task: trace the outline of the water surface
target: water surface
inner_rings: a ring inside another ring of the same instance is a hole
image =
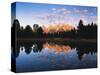
[[[97,66],[97,49],[96,44],[86,43],[72,44],[61,42],[18,42],[17,50],[16,55],[16,71],[19,72],[24,72],[37,71],[52,70],[56,70],[73,69],[90,68],[96,68]]]

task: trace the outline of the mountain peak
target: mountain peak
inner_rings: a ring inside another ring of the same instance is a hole
[[[52,25],[44,26],[43,24],[42,28],[45,34],[46,33],[51,33],[58,32],[69,31],[75,28],[74,26],[67,24],[55,24],[57,25]]]

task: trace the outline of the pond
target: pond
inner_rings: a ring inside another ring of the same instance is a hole
[[[97,66],[97,45],[94,43],[90,44],[92,43],[82,43],[72,44],[64,42],[49,42],[47,41],[43,42],[39,42],[33,41],[31,42],[19,42],[17,43],[16,60],[16,72],[25,72],[42,71],[59,70],[77,69],[88,68],[96,68]]]

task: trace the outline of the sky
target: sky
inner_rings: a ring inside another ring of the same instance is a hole
[[[97,23],[97,7],[91,6],[83,6],[67,5],[51,4],[47,4],[35,3],[31,3],[17,2],[15,6],[15,4],[12,5],[12,14],[13,18],[12,18],[13,20],[15,15],[16,15],[16,19],[18,19],[21,25],[21,26],[25,27],[27,25],[33,26],[35,24],[39,24],[39,26],[45,25],[44,26],[59,24],[68,24],[73,26],[77,26],[80,19],[82,19],[85,25],[92,22]]]

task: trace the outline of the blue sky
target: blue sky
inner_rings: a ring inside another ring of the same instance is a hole
[[[32,3],[29,3],[17,2],[16,5],[16,17],[20,22],[21,25],[25,27],[27,25],[33,26],[33,24],[39,24],[40,26],[42,25],[46,25],[44,26],[59,24],[59,23],[62,24],[66,23],[74,26],[77,26],[78,23],[81,18],[84,22],[84,24],[87,24],[92,22],[97,23],[97,9],[96,7],[82,6],[67,5],[63,5],[49,4]],[[13,16],[15,12],[14,11],[15,9],[13,5],[12,10],[13,8],[12,12]]]

